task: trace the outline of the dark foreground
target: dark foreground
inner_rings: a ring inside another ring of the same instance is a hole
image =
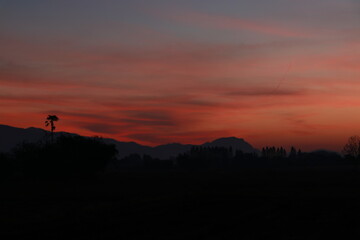
[[[360,172],[350,168],[334,169],[290,170],[252,170],[232,172],[177,172],[171,171],[165,172],[133,171],[102,176],[97,179],[65,182],[58,181],[44,182],[24,180],[10,180],[1,184],[0,213],[0,237],[16,237],[20,239],[174,239],[324,239],[331,237],[342,239],[357,239],[360,234],[359,220],[360,212]]]

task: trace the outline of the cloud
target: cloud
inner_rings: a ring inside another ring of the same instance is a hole
[[[66,95],[58,94],[53,94],[55,95],[49,94],[42,95],[40,94],[10,94],[12,93],[6,94],[1,94],[0,92],[0,97],[1,101],[8,102],[12,102],[17,103],[22,105],[20,106],[24,106],[32,104],[50,105],[63,106],[68,106],[72,104],[72,105],[78,100],[82,98],[80,97],[74,97]]]
[[[117,134],[119,133],[121,129],[116,125],[112,125],[101,123],[96,123],[90,124],[84,123],[86,124],[82,124],[81,127],[91,131],[91,132],[103,134]]]
[[[251,20],[243,18],[224,16],[192,11],[188,11],[186,12],[178,13],[167,15],[167,17],[181,22],[199,26],[203,27],[221,29],[239,31],[246,31],[268,35],[271,35],[283,37],[299,37],[306,38],[312,36],[313,34],[306,30],[295,30],[292,26],[292,28],[281,25],[281,24],[269,21],[263,21]]]
[[[231,96],[259,96],[257,97],[264,96],[296,96],[303,95],[307,92],[303,89],[281,89],[279,84],[278,86],[272,89],[263,89],[259,88],[255,89],[244,89],[236,90],[231,92],[227,92],[226,95]]]
[[[129,117],[132,117],[137,119],[150,120],[154,120],[163,121],[170,120],[171,118],[170,114],[166,111],[150,110],[126,110],[119,112]]]
[[[177,20],[209,28],[234,30],[274,36],[286,37],[284,41],[244,44],[230,43],[226,40],[215,42],[178,41],[164,44],[140,46],[135,47],[118,44],[107,46],[69,46],[65,44],[58,48],[44,42],[26,38],[1,44],[2,55],[0,59],[0,78],[1,120],[20,125],[43,123],[43,116],[50,112],[60,115],[59,129],[86,135],[101,134],[121,140],[134,140],[154,145],[169,142],[199,143],[225,136],[257,136],[250,139],[257,145],[274,136],[286,142],[286,132],[304,137],[304,129],[316,129],[317,133],[327,135],[327,117],[316,121],[310,116],[278,117],[275,113],[297,108],[300,114],[310,111],[331,107],[325,111],[331,116],[346,106],[349,112],[344,114],[344,118],[354,119],[353,115],[360,103],[357,93],[360,89],[358,82],[359,73],[356,38],[346,41],[341,38],[335,38],[324,41],[304,39],[311,32],[289,29],[271,22],[263,23],[241,19],[192,13]],[[341,130],[341,121],[337,119],[337,135]],[[293,63],[292,70],[288,71],[289,62]],[[356,120],[348,126],[357,126]]]
[[[177,124],[172,121],[168,120],[151,120],[133,119],[128,119],[124,118],[126,119],[121,119],[122,122],[132,124],[130,125],[141,126],[174,126]]]

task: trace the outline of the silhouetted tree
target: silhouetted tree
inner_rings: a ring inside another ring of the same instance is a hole
[[[59,118],[55,115],[48,115],[47,119],[46,117],[45,125],[47,128],[50,124],[51,136],[53,142],[53,138],[54,132],[56,128],[54,124],[54,122],[59,120]]]
[[[233,153],[231,148],[221,147],[209,147],[195,146],[197,147],[192,147],[190,151],[184,154],[180,154],[177,158],[177,163],[180,167],[188,169],[207,169],[220,168],[227,167],[230,163],[231,158]]]
[[[297,156],[300,157],[302,156],[302,152],[300,148],[297,153]]]
[[[244,153],[244,152],[240,150],[236,150],[235,154],[232,160],[231,165],[233,167],[243,167],[258,166],[259,164],[259,160],[258,156],[256,152]],[[263,150],[264,152],[264,149]]]
[[[169,160],[161,160],[157,158],[154,158],[149,155],[144,154],[143,157],[144,167],[147,169],[158,170],[163,169],[161,170],[167,169],[171,169],[173,166],[173,161]]]
[[[124,157],[118,161],[118,165],[121,167],[130,168],[136,168],[143,167],[144,165],[144,161],[140,154],[134,153]]]
[[[63,178],[74,177],[91,176],[104,169],[107,163],[115,158],[117,151],[115,145],[106,144],[99,138],[88,138],[77,136],[59,136],[54,142],[48,143],[24,143],[20,145],[14,150],[14,154],[21,164],[22,168],[24,174],[31,177],[50,178]]]
[[[279,149],[278,147],[277,154],[279,158],[285,158],[286,156],[286,150],[282,147],[280,147]]]
[[[349,138],[342,151],[346,159],[347,158],[353,160],[359,160],[360,158],[360,137],[356,135],[350,137]]]
[[[295,159],[297,157],[297,153],[296,148],[292,146],[290,150],[289,158],[291,159]]]
[[[272,147],[270,147],[262,148],[262,158],[269,160],[278,159],[282,159],[286,157],[286,151],[283,147],[277,148],[274,146]]]

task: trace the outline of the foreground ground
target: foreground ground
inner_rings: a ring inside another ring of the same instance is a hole
[[[79,181],[49,181],[9,180],[1,184],[0,211],[0,237],[16,237],[20,239],[184,239],[322,239],[329,237],[335,237],[347,239],[357,239],[360,234],[359,220],[360,212],[360,173],[350,168],[312,169],[263,170],[196,172],[163,171],[163,172],[136,171],[105,175],[96,179]]]

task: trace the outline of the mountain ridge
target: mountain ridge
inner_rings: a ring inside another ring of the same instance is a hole
[[[115,144],[119,152],[119,157],[121,158],[134,153],[142,155],[146,154],[156,158],[164,159],[173,158],[180,154],[188,151],[193,147],[197,146],[212,147],[218,146],[219,147],[230,147],[234,150],[241,150],[245,152],[257,152],[257,150],[242,138],[232,137],[225,137],[216,139],[210,142],[206,142],[198,145],[194,144],[185,144],[173,142],[152,147],[133,142],[124,142],[109,138],[103,138],[104,142],[111,144]],[[0,152],[8,152],[18,144],[25,141],[28,142],[34,142],[39,141],[44,138],[49,131],[39,128],[32,127],[24,128],[15,127],[7,125],[0,124]],[[75,135],[80,136],[79,134],[64,132],[55,132],[56,136],[67,134],[65,135]]]

